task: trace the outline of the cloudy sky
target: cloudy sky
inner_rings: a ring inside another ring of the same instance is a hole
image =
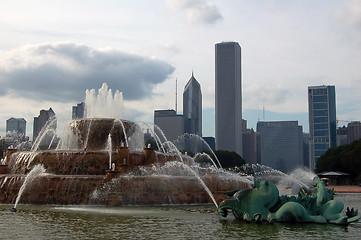
[[[124,93],[124,118],[131,120],[153,122],[153,110],[158,109],[175,109],[175,79],[178,79],[178,111],[182,110],[182,92],[193,71],[195,78],[201,83],[203,98],[203,132],[205,136],[214,136],[214,50],[215,43],[226,41],[238,41],[242,48],[243,118],[247,119],[249,127],[255,128],[257,119],[278,120],[298,120],[308,132],[307,87],[311,85],[336,85],[337,119],[349,121],[361,119],[361,0],[306,0],[300,1],[278,0],[136,0],[110,0],[102,1],[90,0],[64,1],[30,0],[0,0],[0,135],[4,136],[6,120],[11,117],[24,117],[27,121],[27,135],[32,136],[33,117],[38,115],[40,110],[52,107],[61,122],[70,121],[72,105],[84,100],[86,89],[99,89],[105,81],[114,92],[118,89]]]

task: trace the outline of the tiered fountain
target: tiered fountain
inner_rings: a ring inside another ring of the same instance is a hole
[[[170,143],[165,140],[161,142],[159,137],[155,136],[160,147],[160,152],[144,146],[143,130],[140,124],[120,119],[122,107],[122,95],[118,90],[114,96],[105,83],[97,94],[92,90],[86,92],[86,102],[87,118],[74,120],[69,123],[55,150],[37,150],[38,146],[43,145],[42,139],[51,139],[49,147],[57,136],[49,137],[50,133],[55,133],[51,120],[34,143],[32,151],[22,152],[12,149],[6,149],[0,168],[0,203],[54,204],[96,204],[116,206],[122,205],[214,203],[216,205],[226,197],[222,193],[232,190],[250,187],[250,181],[240,176],[228,173],[215,166],[205,170],[200,170],[191,157],[182,154]],[[32,181],[26,181],[30,175]],[[37,174],[33,172],[36,168]]]

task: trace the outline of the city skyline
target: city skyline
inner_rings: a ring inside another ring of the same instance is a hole
[[[124,93],[125,119],[152,122],[154,109],[174,109],[175,78],[180,86],[184,86],[189,78],[189,72],[193,70],[202,87],[203,103],[203,136],[214,136],[214,103],[215,95],[214,80],[214,44],[223,41],[237,41],[242,46],[243,80],[243,118],[248,120],[249,128],[255,128],[257,119],[263,119],[262,108],[266,109],[266,120],[297,120],[308,132],[307,86],[335,85],[337,89],[337,119],[350,121],[361,119],[361,107],[357,104],[361,87],[360,30],[361,16],[357,13],[361,8],[361,2],[330,0],[293,2],[275,1],[186,1],[172,0],[151,2],[147,1],[126,1],[103,4],[86,1],[52,3],[45,1],[4,1],[0,2],[1,11],[0,22],[4,27],[0,29],[0,34],[7,37],[0,40],[0,99],[3,104],[0,110],[0,135],[5,136],[5,121],[11,117],[24,117],[27,121],[27,135],[32,136],[32,119],[41,109],[53,108],[62,124],[71,119],[71,106],[84,100],[86,89],[98,89],[104,81],[114,90],[118,89]],[[182,109],[181,94],[178,94],[179,109]]]

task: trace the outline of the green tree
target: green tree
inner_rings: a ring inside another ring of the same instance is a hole
[[[348,144],[333,148],[331,148],[323,155],[318,159],[316,166],[316,172],[333,171],[337,171],[344,172],[350,174],[353,181],[359,183],[361,180],[361,139],[355,141],[350,144]]]
[[[223,168],[228,168],[239,167],[245,164],[245,160],[238,154],[235,152],[228,151],[222,150],[214,150],[214,153],[208,152],[206,150],[205,154],[206,152],[213,160],[218,166],[217,161],[214,156],[214,155],[215,154],[220,163]],[[196,161],[203,163],[207,161],[209,161],[209,159],[205,158],[200,158]]]

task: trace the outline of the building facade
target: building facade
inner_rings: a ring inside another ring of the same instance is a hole
[[[285,172],[289,172],[299,167],[303,166],[303,135],[302,126],[298,126],[298,121],[274,121],[270,122],[257,122],[257,130],[260,134],[261,146],[260,145],[261,155],[261,164]]]
[[[353,141],[361,139],[361,122],[359,121],[354,121],[349,123],[348,122],[347,129],[347,143],[352,143]]]
[[[258,163],[257,160],[257,150],[258,152],[257,146],[258,146],[257,142],[257,138],[259,138],[259,133],[254,131],[253,129],[248,129],[247,126],[247,120],[242,120],[243,124],[242,125],[242,129],[243,135],[242,133],[243,151],[243,156],[242,156],[245,161],[250,164],[254,164]]]
[[[218,150],[224,150],[233,151],[242,156],[243,155],[242,148],[242,97],[241,74],[241,46],[236,42],[223,42],[215,44],[215,126],[216,148]]]
[[[51,120],[55,118],[55,112],[51,109],[53,108],[49,108],[49,110],[41,110],[39,115],[38,117],[34,117],[33,128],[33,138],[34,142],[35,140],[43,128],[47,123],[50,119]],[[56,129],[56,123],[54,123],[51,127],[51,128]]]
[[[184,133],[193,134],[197,135],[202,136],[202,96],[200,84],[198,82],[194,77],[192,72],[192,76],[186,85],[184,89],[183,96],[183,106],[184,128]]]
[[[347,124],[347,127],[345,126],[337,128],[337,146],[340,146],[345,144],[349,144],[353,142],[354,141],[361,139],[361,122],[359,121],[352,121]]]
[[[72,109],[72,119],[78,119],[86,117],[84,116],[85,108],[85,103],[83,102],[79,103],[78,102],[77,106],[73,106]]]
[[[308,87],[309,120],[310,141],[309,143],[310,165],[310,169],[315,169],[318,158],[324,154],[330,147],[336,147],[337,143],[336,136],[336,128],[337,124],[336,119],[336,107],[335,86],[326,86],[312,86]]]
[[[18,134],[22,134],[25,138],[26,132],[26,120],[23,118],[12,118],[14,117],[10,118],[6,121],[6,132],[17,132]]]
[[[162,136],[161,130],[164,134],[168,141],[173,141],[184,134],[184,124],[183,115],[178,115],[175,110],[170,109],[172,110],[155,110],[154,113],[154,124],[160,128],[160,130],[156,128],[155,132],[158,136]]]

